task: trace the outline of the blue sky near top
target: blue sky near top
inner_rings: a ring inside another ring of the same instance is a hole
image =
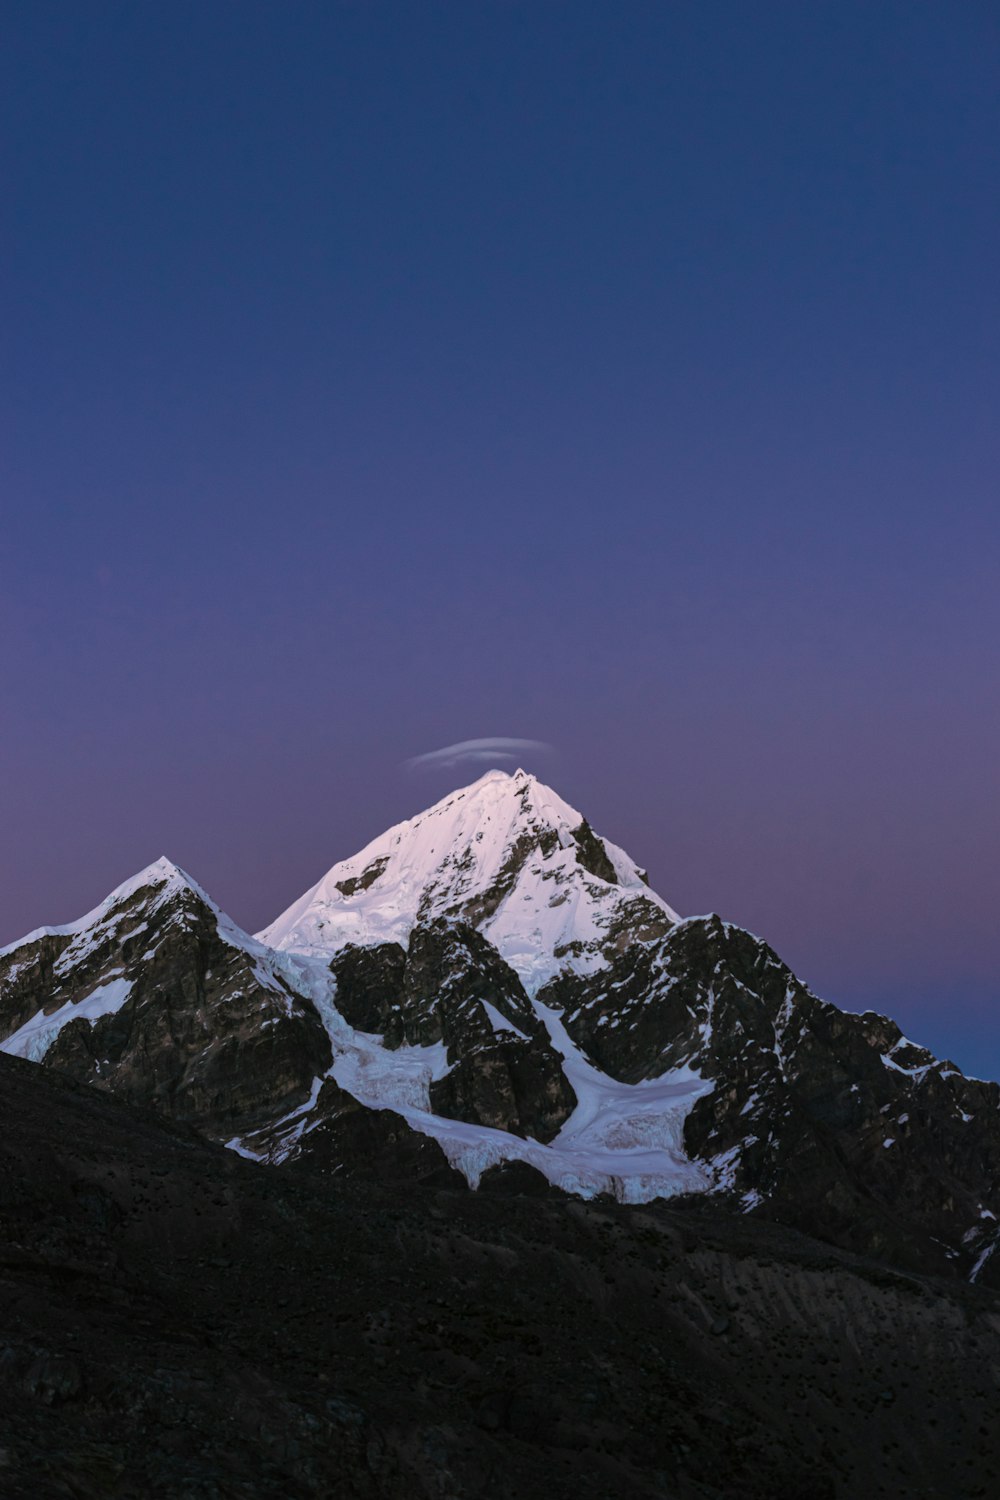
[[[483,766],[407,772],[404,763],[457,742],[497,737],[546,743],[534,769],[650,871],[655,885],[681,911],[716,909],[764,934],[818,991],[853,1008],[878,1006],[973,1071],[1000,1071],[996,912],[998,892],[998,217],[1000,16],[992,4],[484,3],[31,3],[7,6],[0,72],[0,131],[6,146],[0,308],[0,675],[0,939],[78,914],[160,852],[182,863],[247,927],[262,925],[333,862]]]

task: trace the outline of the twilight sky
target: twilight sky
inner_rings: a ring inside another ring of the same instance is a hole
[[[486,768],[417,757],[483,735],[545,741],[525,762],[650,870],[654,886],[682,912],[717,910],[767,937],[813,989],[851,1009],[886,1009],[915,1037],[980,1075],[1000,1077],[1000,672],[1000,388],[1000,11],[993,0],[766,1],[458,0],[454,3],[9,0],[0,51],[3,252],[0,265],[0,941],[76,916],[161,852],[185,866],[244,927],[262,926],[336,860]]]

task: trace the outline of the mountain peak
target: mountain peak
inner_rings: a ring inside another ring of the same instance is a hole
[[[176,893],[188,890],[214,909],[214,904],[200,886],[185,872],[165,856],[161,856],[115,888],[95,907],[76,920],[63,925],[40,927],[0,949],[0,957],[44,937],[74,936],[104,921],[110,913],[147,888],[158,902]]]
[[[352,857],[335,865],[317,884],[257,936],[268,945],[292,952],[329,955],[348,945],[406,944],[414,927],[443,916],[480,928],[528,987],[535,990],[563,969],[586,973],[607,962],[607,949],[627,936],[664,931],[678,920],[677,914],[649,888],[642,871],[623,850],[598,836],[579,812],[531,774],[519,768],[514,774],[494,768],[468,786],[455,790],[418,815],[391,828]]]
[[[113,890],[97,908],[74,925],[89,925],[109,910],[122,904],[147,889],[158,903],[171,896],[185,892],[191,893],[214,910],[214,903],[201,886],[185,871],[166,856],[162,855]]]
[[[540,784],[535,776],[521,768],[511,772],[498,766],[490,769],[474,781],[463,787],[457,787],[430,808],[426,809],[424,816],[442,803],[451,802],[455,797],[474,795],[493,787],[500,792],[515,792],[526,783]]]
[[[166,881],[179,885],[184,885],[193,889],[198,889],[196,883],[185,871],[166,856],[162,855],[131,878],[126,884],[139,888],[144,885],[156,884]]]

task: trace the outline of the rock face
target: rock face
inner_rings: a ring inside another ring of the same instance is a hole
[[[446,1044],[448,1073],[430,1085],[430,1104],[436,1114],[548,1142],[576,1108],[577,1099],[562,1069],[561,1060],[516,975],[484,937],[469,925],[439,919],[413,930],[406,953],[396,943],[361,949],[353,946],[337,954],[332,961],[338,1010],[354,1027],[381,1035],[387,1047]]]
[[[765,943],[715,916],[680,923],[660,942],[620,954],[608,970],[585,977],[565,975],[540,993],[540,1000],[559,1006],[573,1040],[609,1074],[633,1084],[657,1076],[684,1058],[715,1086],[698,1099],[685,1121],[685,1143],[691,1155],[710,1163],[717,1189],[731,1192],[741,1204],[844,1246],[915,1268],[989,1277],[1000,1212],[1000,1087],[964,1076],[956,1066],[907,1041],[893,1022],[873,1013],[848,1014],[814,996]]]
[[[160,860],[70,927],[40,930],[0,955],[0,1047],[184,1122],[260,1162],[352,1176],[486,1185],[532,1182],[587,1198],[603,1195],[630,1202],[710,1194],[729,1211],[765,1216],[895,1266],[1000,1283],[1000,1088],[973,1080],[911,1043],[885,1017],[847,1014],[815,997],[762,941],[716,917],[683,920],[649,888],[643,871],[552,792],[530,777],[493,772],[344,860],[256,939],[239,930],[187,876]]]
[[[45,1063],[73,1077],[197,1126],[216,1140],[265,1125],[308,1099],[314,1078],[325,1073],[333,1060],[329,1038],[312,1003],[289,987],[263,947],[231,924],[189,878],[163,859],[114,892],[101,907],[69,928],[42,930],[0,957],[0,1015],[5,1051]]]
[[[445,1188],[460,1192],[468,1190],[466,1179],[450,1163],[435,1139],[412,1128],[400,1114],[390,1109],[370,1108],[361,1104],[332,1079],[326,1079],[308,1119],[308,1131],[297,1144],[299,1148],[280,1155],[281,1159],[322,1174],[337,1174],[339,1179],[377,1180],[381,1184],[403,1183]],[[243,1142],[251,1148],[256,1145],[264,1156],[273,1151],[277,1133],[266,1128]]]

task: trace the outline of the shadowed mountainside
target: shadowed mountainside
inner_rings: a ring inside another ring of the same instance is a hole
[[[297,1166],[262,1168],[151,1115],[25,1062],[0,1056],[0,1321],[0,1490],[13,1500],[41,1497],[287,1500],[316,1496],[517,1500],[658,1496],[666,1500],[856,1500],[859,1495],[957,1500],[994,1494],[1000,1478],[1000,1298],[987,1289],[893,1273],[770,1224],[695,1207],[568,1200],[512,1166],[487,1174],[481,1192],[339,1180]]]

